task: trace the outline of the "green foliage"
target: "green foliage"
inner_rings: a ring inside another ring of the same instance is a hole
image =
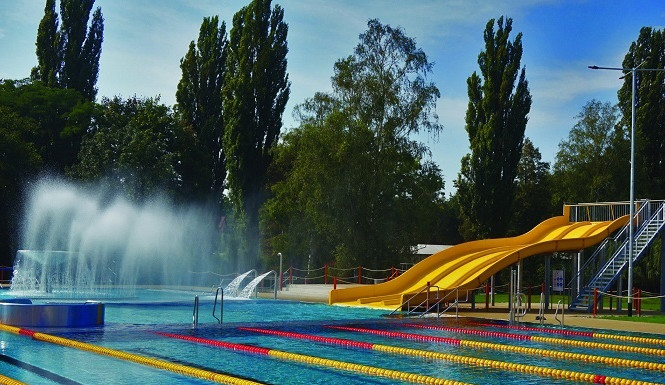
[[[59,16],[55,11],[55,0],[47,0],[43,17],[38,28],[36,47],[36,52],[38,59],[38,66],[33,68],[32,75],[33,80],[38,81],[47,86],[65,88],[77,90],[89,100],[94,100],[97,92],[96,85],[99,69],[99,62],[103,37],[103,17],[99,6],[95,11],[89,27],[87,23],[95,0],[60,0],[60,7],[61,24],[59,26]]]
[[[596,100],[591,100],[585,104],[577,117],[577,122],[569,133],[568,138],[560,141],[554,168],[554,194],[553,198],[556,206],[569,202],[617,201],[621,196],[627,198],[629,159],[628,152],[628,143],[624,132],[617,125],[619,118],[618,108],[608,102],[602,103]]]
[[[522,150],[522,155],[518,164],[516,179],[517,183],[515,197],[515,208],[512,218],[512,224],[509,233],[511,235],[519,235],[527,232],[540,222],[552,216],[553,212],[551,205],[551,185],[549,167],[549,163],[542,161],[542,157],[539,149],[535,147],[529,138],[525,138]]]
[[[638,71],[636,77],[636,146],[636,195],[655,198],[661,198],[665,196],[665,126],[665,71]],[[665,30],[648,27],[643,27],[636,41],[632,43],[623,61],[623,67],[630,68],[639,66],[644,69],[665,69]],[[632,75],[628,74],[625,78],[623,86],[618,92],[619,106],[623,116],[621,124],[628,133],[631,125]]]
[[[11,109],[5,106],[0,106],[0,241],[0,266],[10,265],[10,259],[17,247],[17,237],[19,225],[19,220],[17,214],[20,210],[22,199],[23,188],[38,171],[41,164],[41,157],[31,140],[36,136],[38,129],[37,125],[33,119],[21,116]]]
[[[179,119],[188,129],[191,134],[191,142],[187,149],[187,155],[183,157],[182,171],[183,187],[192,198],[203,201],[213,201],[218,208],[223,199],[222,194],[226,175],[225,158],[222,146],[223,126],[222,88],[224,83],[227,42],[225,22],[219,23],[218,16],[203,18],[197,42],[191,42],[187,53],[180,63],[182,74],[176,93],[176,109]]]
[[[517,34],[514,41],[508,40],[512,29],[512,19],[500,17],[497,22],[498,30],[494,30],[495,19],[491,19],[487,24],[484,34],[485,48],[478,56],[480,76],[475,72],[467,79],[469,101],[466,116],[466,127],[469,137],[471,152],[462,158],[461,170],[456,183],[462,217],[466,229],[465,238],[493,238],[505,235],[513,206],[518,163],[522,152],[522,144],[531,104],[531,96],[529,91],[524,68],[520,69],[520,64],[522,53],[522,33]]]
[[[124,101],[117,97],[112,99],[104,98],[95,115],[95,124],[84,140],[79,156],[80,162],[70,169],[70,176],[87,181],[102,180],[106,185],[123,190],[128,198],[137,201],[158,193],[168,192],[172,197],[179,188],[179,176],[176,170],[179,159],[179,128],[169,108],[153,98],[139,99],[135,97]]]
[[[89,102],[79,93],[73,90],[50,88],[38,82],[4,80],[0,85],[0,106],[7,107],[22,117],[30,119],[36,123],[36,130],[29,138],[39,153],[46,169],[58,173],[64,173],[67,167],[75,163],[83,135],[88,127],[93,110],[93,103]]]
[[[409,139],[409,134],[425,129],[437,134],[440,129],[434,110],[439,91],[433,84],[425,84],[423,79],[432,69],[424,53],[400,30],[370,19],[367,32],[363,33],[353,55],[337,61],[333,78],[334,94],[318,93],[295,109],[301,125],[284,136],[273,170],[279,177],[273,188],[274,198],[267,202],[263,215],[269,249],[283,252],[294,265],[304,266],[310,255],[313,265],[335,262],[337,267],[359,266],[382,267],[397,263],[410,252],[410,248],[424,238],[433,239],[432,232],[443,209],[441,172],[433,163],[421,160],[427,151],[425,147]]]
[[[222,92],[224,115],[225,113],[223,147],[227,160],[228,184],[231,199],[237,212],[246,217],[248,244],[248,256],[251,261],[259,256],[259,209],[266,199],[265,182],[267,170],[273,159],[273,150],[277,143],[282,124],[282,115],[289,96],[290,84],[286,70],[287,38],[288,26],[283,20],[284,10],[278,5],[271,9],[271,0],[255,0],[234,15],[228,48],[225,83]]]

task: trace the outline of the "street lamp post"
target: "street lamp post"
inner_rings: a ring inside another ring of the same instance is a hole
[[[634,199],[634,194],[635,154],[635,136],[636,108],[636,71],[665,71],[665,69],[656,69],[640,68],[646,61],[646,60],[637,66],[632,68],[612,67],[588,66],[588,68],[596,70],[613,70],[625,72],[630,72],[631,76],[632,89],[631,106],[631,135],[630,158],[630,189],[629,196],[630,204],[629,213],[630,217],[629,224],[629,232],[628,285],[628,301],[627,308],[628,316],[632,318],[632,308],[633,298],[632,294],[633,286],[633,270],[634,248],[634,218],[635,214]]]

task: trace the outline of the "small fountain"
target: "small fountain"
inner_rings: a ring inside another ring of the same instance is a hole
[[[240,286],[247,276],[252,273],[256,273],[256,271],[252,269],[252,270],[246,272],[238,276],[231,281],[224,289],[224,295],[228,297],[239,297],[239,290]]]
[[[274,271],[270,271],[258,276],[251,281],[238,295],[238,297],[243,298],[250,298],[250,297],[254,292],[257,286],[264,278],[270,274],[274,274],[275,272]]]

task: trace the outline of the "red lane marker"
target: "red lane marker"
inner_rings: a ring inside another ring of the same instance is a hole
[[[28,336],[33,337],[36,332],[31,330],[27,329],[20,328],[18,333],[21,335],[24,335]]]
[[[521,330],[530,331],[534,331],[546,333],[566,335],[571,336],[580,336],[593,338],[593,332],[576,331],[568,330],[547,329],[534,327],[520,326],[514,325],[516,326],[507,325],[484,323],[479,323],[471,322],[471,324],[475,326],[490,327],[503,328]]]
[[[288,338],[308,340],[312,341],[344,346],[372,350],[374,345],[375,344],[370,343],[338,338],[328,337],[292,332],[288,332],[275,330],[255,328],[245,327],[240,327],[237,329],[241,330],[270,335],[274,335]]]
[[[461,339],[432,336],[422,335],[417,334],[382,330],[339,326],[325,326],[334,329],[354,332],[370,334],[396,338],[407,339],[419,341],[432,342],[445,343],[453,345],[460,345]]]
[[[431,325],[409,324],[404,324],[405,327],[425,329],[433,330],[446,331],[458,333],[484,336],[493,337],[499,337],[511,339],[524,340],[528,341],[531,340],[531,336],[527,335],[523,335],[510,333],[491,331],[485,331],[453,327],[437,326]]]
[[[231,350],[238,351],[247,352],[264,355],[268,355],[271,349],[253,346],[249,345],[225,342],[217,340],[208,339],[197,337],[175,334],[171,333],[155,332],[155,334],[171,338],[215,346]]]

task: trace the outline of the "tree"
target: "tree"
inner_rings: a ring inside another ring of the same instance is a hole
[[[41,158],[34,145],[31,141],[36,135],[38,129],[37,125],[33,119],[21,116],[11,109],[5,106],[0,106],[0,266],[11,265],[14,253],[18,247],[18,230],[20,226],[19,214],[22,206],[22,195],[24,188],[31,180],[38,171],[41,164]]]
[[[552,213],[551,200],[550,167],[549,162],[542,162],[542,156],[538,148],[534,146],[532,142],[529,138],[525,138],[522,150],[522,155],[518,164],[516,179],[517,183],[515,198],[515,207],[510,234],[515,235],[519,235],[528,231],[543,220],[550,217]]]
[[[97,92],[96,85],[99,69],[99,62],[103,37],[103,16],[99,7],[95,11],[89,27],[87,23],[95,0],[60,0],[60,15],[62,22],[58,24],[58,15],[55,11],[55,0],[46,0],[44,16],[39,24],[36,46],[36,52],[38,59],[38,66],[33,69],[32,78],[47,86],[65,88],[77,90],[89,100],[94,100]]]
[[[58,83],[58,76],[61,72],[62,65],[60,56],[62,49],[62,45],[58,31],[58,15],[55,10],[55,0],[47,0],[44,11],[44,16],[39,24],[37,36],[36,49],[38,60],[38,66],[33,69],[35,80],[39,80],[45,85],[51,87],[56,87]]]
[[[116,97],[112,99],[103,99],[94,120],[95,124],[84,140],[79,156],[80,161],[71,169],[70,176],[84,181],[101,180],[108,186],[121,189],[129,199],[139,202],[152,195],[165,192],[174,197],[179,187],[179,176],[176,169],[179,162],[178,127],[169,108],[153,98],[139,99],[135,97],[125,100]]]
[[[608,102],[603,103],[597,100],[591,100],[584,105],[581,111],[577,116],[577,122],[570,132],[567,139],[560,141],[554,167],[553,197],[556,206],[568,202],[616,201],[622,197],[627,198],[628,176],[628,144],[625,133],[617,124],[619,120],[619,112],[617,107]]]
[[[288,25],[283,21],[284,11],[278,4],[271,10],[271,0],[255,0],[234,15],[228,48],[225,83],[223,88],[224,132],[223,147],[227,158],[228,186],[236,211],[244,216],[247,229],[248,243],[248,255],[250,262],[259,256],[259,209],[266,199],[265,180],[267,170],[273,159],[273,149],[277,143],[282,124],[282,115],[289,96],[290,84],[286,70],[287,39]]]
[[[635,96],[636,108],[636,183],[635,187],[637,196],[660,198],[665,195],[665,71],[636,71],[636,92]],[[639,38],[632,43],[623,61],[623,68],[633,68],[639,66],[646,69],[665,69],[665,30],[654,29],[649,27],[645,27],[640,30]],[[632,75],[628,74],[625,78],[623,86],[618,92],[619,106],[623,116],[621,123],[627,132],[631,128]]]
[[[471,153],[464,156],[461,163],[461,170],[456,182],[463,220],[471,233],[466,235],[478,238],[505,236],[515,194],[515,181],[519,159],[522,153],[522,144],[531,104],[531,96],[529,91],[524,68],[520,69],[520,63],[522,55],[522,33],[518,34],[512,42],[508,39],[512,29],[512,19],[500,17],[496,22],[498,30],[494,30],[495,19],[491,19],[487,24],[484,34],[485,48],[478,56],[478,62],[482,79],[475,71],[467,80],[469,101],[466,116],[466,127],[469,137]]]
[[[428,152],[426,147],[410,139],[409,135],[426,129],[435,134],[442,128],[435,113],[435,102],[439,95],[438,88],[424,80],[432,68],[425,54],[401,29],[370,20],[367,31],[362,34],[353,55],[336,61],[332,94],[318,93],[297,107],[295,115],[300,119],[300,126],[284,136],[275,165],[282,177],[273,187],[274,197],[266,204],[264,221],[273,250],[289,250],[290,255],[311,256],[313,262],[319,264],[335,261],[338,267],[355,266],[381,267],[401,261],[419,241],[436,237],[431,231],[440,223],[437,214],[442,212],[443,180],[438,166],[424,159]]]
[[[182,74],[176,93],[176,109],[178,117],[193,134],[193,145],[189,147],[190,155],[183,158],[183,187],[199,200],[205,201],[212,200],[218,208],[222,200],[222,195],[226,175],[225,158],[222,146],[223,130],[223,109],[221,92],[224,84],[227,45],[226,28],[224,21],[219,25],[218,16],[203,18],[197,42],[191,41],[187,54],[180,62]]]
[[[69,89],[50,88],[37,82],[6,80],[0,84],[0,106],[6,106],[20,116],[32,119],[37,125],[36,132],[29,139],[41,156],[44,168],[51,172],[63,174],[67,168],[75,163],[82,139],[89,125],[94,108],[93,103],[87,100],[77,91]]]

